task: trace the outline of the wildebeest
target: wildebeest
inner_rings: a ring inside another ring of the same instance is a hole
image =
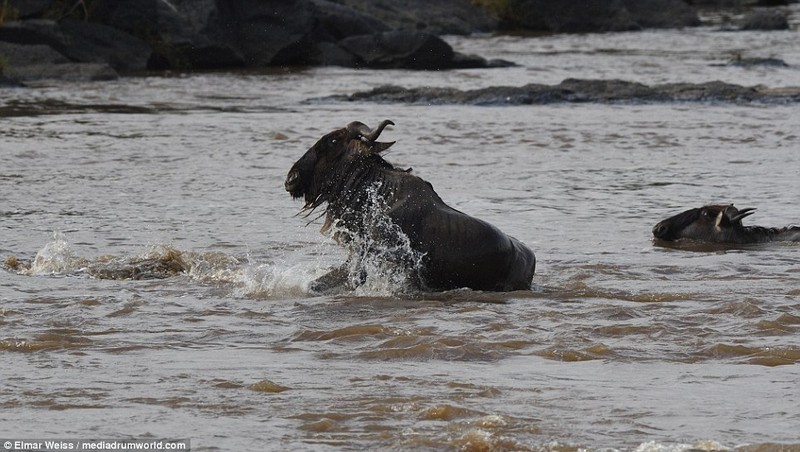
[[[324,233],[334,226],[343,231],[334,236],[340,242],[351,247],[349,261],[316,280],[310,288],[318,292],[325,292],[360,279],[352,276],[352,261],[361,259],[375,250],[365,243],[394,245],[406,243],[420,259],[411,283],[424,290],[446,290],[465,287],[488,291],[505,291],[530,289],[535,267],[535,254],[520,241],[505,234],[487,222],[474,218],[447,205],[434,190],[430,183],[386,161],[380,154],[395,143],[376,141],[384,129],[393,122],[386,120],[373,129],[358,121],[324,135],[290,168],[284,186],[294,199],[304,198],[303,211],[309,213],[326,202]],[[412,265],[408,256],[394,256],[400,265]]]
[[[731,205],[709,205],[688,210],[657,223],[653,229],[653,234],[656,239],[667,241],[672,241],[680,239],[687,239],[706,242],[732,244],[747,244],[777,241],[800,241],[800,227],[796,226],[780,228],[771,228],[759,226],[743,226],[741,220],[755,212],[755,208],[738,209]]]

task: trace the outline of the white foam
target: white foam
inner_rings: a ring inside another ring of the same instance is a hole
[[[361,254],[351,259],[349,268],[351,281],[360,281],[365,276],[363,283],[357,286],[353,294],[357,296],[390,296],[409,291],[418,286],[416,279],[421,268],[424,255],[418,251],[413,249],[409,238],[387,214],[386,202],[380,192],[381,185],[377,183],[367,189],[369,197],[367,205],[372,207],[364,212],[363,221],[372,233],[363,235],[351,234],[339,223],[334,224],[330,234],[343,233],[352,237],[352,241],[347,245],[355,252]],[[391,238],[389,243],[386,238]]]
[[[653,441],[650,441],[639,445],[634,452],[677,452],[698,451],[720,451],[729,450],[728,448],[715,441],[700,441],[694,444],[664,444]]]
[[[53,234],[53,240],[38,251],[33,261],[29,272],[31,275],[54,274],[62,274],[75,271],[80,268],[85,261],[75,257],[71,246],[63,233],[56,230]]]
[[[313,266],[301,264],[291,265],[278,265],[267,263],[263,264],[249,264],[240,268],[231,282],[238,286],[233,292],[237,296],[252,298],[282,298],[303,296],[309,294],[309,285],[318,276],[319,270]]]

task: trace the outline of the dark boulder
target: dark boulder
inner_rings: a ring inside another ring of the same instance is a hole
[[[0,88],[18,88],[26,86],[17,80],[6,76],[0,73]]]
[[[744,7],[748,5],[752,4],[753,0],[685,0],[689,4],[697,7],[708,8],[735,8]]]
[[[331,2],[327,0],[314,0],[316,22],[314,30],[314,40],[318,42],[334,42],[351,36],[372,34],[389,31],[389,26],[374,17],[360,12],[346,5]]]
[[[336,43],[326,42],[318,42],[314,44],[314,49],[312,53],[312,65],[351,67],[358,67],[363,65],[363,62],[355,55]]]
[[[345,96],[337,95],[326,99],[334,101],[423,104],[505,105],[532,105],[558,103],[584,103],[589,102],[609,104],[626,103],[647,104],[669,102],[699,102],[732,103],[760,102],[773,104],[800,103],[800,88],[769,89],[761,87],[747,87],[718,81],[698,84],[688,83],[676,83],[647,86],[639,83],[619,80],[596,80],[568,79],[557,85],[529,84],[517,87],[497,86],[470,90],[430,87],[406,88],[395,86],[383,86]],[[319,102],[319,98],[312,101]]]
[[[43,44],[17,44],[0,41],[0,52],[5,58],[5,65],[2,71],[8,80],[12,80],[18,83],[49,79],[70,81],[111,80],[118,78],[118,74],[111,67],[104,63],[76,63],[71,61],[62,54]]]
[[[66,39],[63,50],[66,56],[75,62],[98,63],[106,63],[119,72],[132,72],[145,70],[152,53],[151,47],[144,42],[120,30],[101,24],[83,22],[72,19],[63,19],[59,25]]]
[[[423,32],[433,34],[469,34],[479,32],[490,32],[496,30],[498,21],[476,2],[471,0],[401,0],[338,0],[335,2],[345,4],[353,9],[375,18],[394,30]]]
[[[336,55],[329,58],[321,53],[331,47],[315,48],[315,42],[332,42],[349,33],[371,32],[380,28],[378,22],[331,4],[319,8],[310,0],[241,0],[221,2],[214,0],[186,0],[179,2],[165,2],[161,0],[97,0],[100,4],[97,8],[106,23],[145,37],[152,45],[158,56],[151,65],[157,68],[204,69],[239,67],[261,67],[279,65],[304,65],[330,59],[341,61]],[[316,32],[320,39],[313,39]]]
[[[509,22],[506,26],[523,28],[529,30],[542,32],[563,33],[605,32],[636,30],[640,28],[621,0],[563,0],[559,1],[543,0],[509,0],[507,18]]]
[[[418,31],[474,32],[494,28],[483,9],[469,0],[445,0],[438,2],[423,0],[405,0],[401,2],[348,0],[178,0],[91,0],[88,9],[81,7],[80,21],[69,14],[73,2],[36,2],[37,8],[29,10],[36,17],[59,16],[61,20],[32,19],[0,26],[0,41],[29,45],[47,45],[73,62],[106,64],[122,74],[149,69],[215,69],[220,68],[313,65],[338,65],[350,67],[433,69],[505,66],[511,64],[503,61],[488,61],[478,56],[458,54],[445,42],[431,33]],[[21,6],[26,0],[15,0]]]
[[[22,66],[14,70],[13,75],[15,79],[25,82],[29,82],[37,80],[85,81],[104,81],[115,80],[119,78],[118,73],[105,63],[71,63],[51,64],[38,64]]]
[[[50,8],[54,1],[55,0],[4,0],[7,7],[18,19],[37,18],[43,17],[44,13]]]
[[[748,67],[790,67],[783,59],[768,57],[743,57],[738,55],[728,62],[727,66],[743,67],[747,68]]]
[[[504,21],[503,26],[507,28],[520,28],[537,32],[564,33],[608,32],[638,30],[644,28],[676,28],[699,25],[700,21],[695,10],[682,0],[563,0],[559,1],[539,0],[509,0],[507,9],[503,13]]]
[[[315,22],[315,9],[310,1],[298,0],[239,0],[226,3],[227,8],[221,11],[221,23],[233,30],[233,40],[244,57],[245,65],[255,67],[278,65],[302,65],[310,63],[314,50],[312,32]]]
[[[694,26],[699,26],[701,23],[696,11],[683,0],[623,0],[623,4],[632,16],[634,21],[643,28],[678,28]]]
[[[691,5],[708,9],[717,8],[733,8],[737,9],[741,8],[750,7],[755,4],[759,6],[778,6],[787,5],[791,3],[797,3],[797,0],[686,0],[687,3]]]
[[[565,79],[559,86],[569,101],[574,102],[586,101],[595,102],[607,102],[626,101],[631,99],[648,100],[658,97],[656,91],[652,88],[640,83],[611,79],[613,80],[579,79]]]
[[[146,69],[152,50],[146,43],[124,32],[105,25],[66,19],[60,22],[38,19],[0,25],[0,41],[26,45],[46,45],[63,55],[71,61],[79,63],[94,63],[107,64],[116,70],[122,72],[140,71]]]
[[[233,44],[235,25],[225,19],[215,0],[193,0],[178,2],[166,2],[159,0],[97,0],[95,7],[98,16],[103,18],[104,23],[136,35],[143,39],[151,45],[155,53],[148,66],[154,69],[177,68],[175,69],[209,69],[244,66],[244,57]]]
[[[57,22],[51,20],[36,19],[32,20],[10,22],[0,25],[0,41],[19,44],[30,45],[35,45],[40,44],[49,46],[62,53],[66,46],[67,39]]]
[[[781,11],[767,10],[756,10],[746,15],[743,20],[740,26],[740,30],[759,30],[763,31],[788,30],[789,26],[788,20],[785,13]]]
[[[6,70],[12,70],[17,67],[35,64],[57,64],[68,63],[70,60],[49,46],[44,44],[22,44],[0,41],[0,55],[3,55]]]
[[[450,45],[437,36],[426,33],[403,31],[391,31],[377,34],[353,36],[339,41],[339,46],[356,57],[355,66],[382,69],[395,69],[400,68],[422,70],[435,70],[461,68],[505,67],[514,64],[500,60],[489,61],[477,56],[460,54],[454,51]]]
[[[441,39],[431,34],[423,33],[393,31],[376,34],[355,36],[343,39],[339,43],[342,47],[356,56],[363,66],[373,68],[441,69],[454,58],[453,48]]]

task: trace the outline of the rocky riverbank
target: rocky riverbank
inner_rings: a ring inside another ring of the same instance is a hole
[[[509,32],[542,33],[618,31],[658,27],[687,27],[699,25],[698,6],[683,0],[566,0],[559,2],[536,0],[443,0],[432,3],[425,0],[234,0],[227,2],[212,0],[4,0],[0,7],[0,85],[11,86],[42,79],[85,80],[106,80],[147,71],[179,71],[327,65],[361,68],[400,68],[420,70],[503,67],[514,63],[487,59],[481,56],[460,54],[439,37],[443,34],[467,34],[479,32]],[[738,26],[749,29],[784,29],[789,27],[783,10],[759,8],[756,15]],[[754,4],[750,2],[720,0],[719,4]]]
[[[784,103],[800,102],[800,88],[771,89],[760,87],[748,87],[721,82],[711,82],[698,84],[688,83],[674,83],[649,86],[640,83],[618,80],[596,80],[568,79],[556,85],[528,84],[519,87],[501,86],[470,90],[430,87],[408,88],[388,85],[344,96],[333,96],[323,99],[314,99],[309,102],[332,101],[418,104],[503,105],[523,105],[565,103],[640,103],[675,102],[720,102],[741,103],[745,102]]]

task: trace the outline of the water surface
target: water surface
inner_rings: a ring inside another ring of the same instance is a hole
[[[97,83],[49,83],[1,93],[0,164],[0,255],[7,265],[0,275],[0,433],[13,438],[190,438],[194,450],[640,450],[800,450],[800,247],[790,243],[723,249],[653,246],[650,229],[656,222],[685,209],[722,201],[759,209],[748,221],[770,227],[800,222],[798,105],[674,103],[651,105],[562,104],[524,107],[412,106],[307,101],[382,85],[477,87],[559,82],[565,78],[616,78],[647,83],[724,81],[743,85],[800,86],[797,31],[724,33],[705,29],[566,36],[450,38],[459,51],[519,62],[516,68],[443,72],[359,71],[338,68],[133,78]],[[301,206],[282,189],[289,166],[322,135],[355,119],[374,124],[386,117],[398,124],[384,138],[399,141],[385,157],[427,179],[450,205],[495,224],[535,249],[539,263],[531,292],[496,294],[459,290],[439,294],[403,292],[393,281],[377,279],[345,296],[321,297],[308,293],[308,284],[346,254],[298,213]],[[789,67],[739,68],[723,64],[735,53],[783,58]]]

